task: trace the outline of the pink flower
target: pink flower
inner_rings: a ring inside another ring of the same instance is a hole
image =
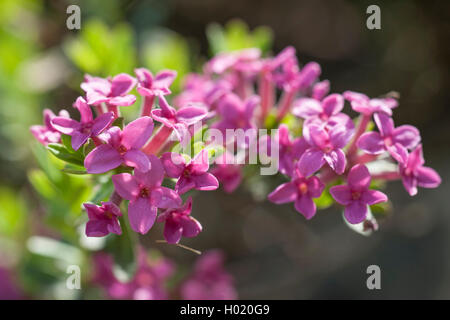
[[[297,166],[293,173],[293,177],[291,181],[283,184],[276,188],[273,192],[269,194],[268,199],[277,204],[282,204],[290,202],[294,202],[295,209],[307,219],[311,219],[316,214],[316,206],[312,199],[315,198],[320,197],[323,191],[325,186],[316,176],[308,177],[301,168]]]
[[[412,196],[417,195],[417,186],[425,188],[435,188],[439,186],[441,182],[439,174],[433,169],[422,165],[425,163],[423,156],[422,145],[418,145],[410,154],[404,149],[400,149],[399,166],[399,171],[402,178],[403,184],[408,193]]]
[[[138,80],[137,89],[138,93],[144,96],[160,96],[170,94],[171,92],[169,88],[175,79],[177,74],[175,71],[169,70],[164,70],[160,72],[154,77],[150,71],[144,68],[139,68],[134,70]]]
[[[218,103],[218,112],[221,117],[222,118],[211,126],[221,131],[225,137],[229,138],[226,133],[227,129],[242,129],[246,132],[245,141],[241,142],[239,147],[243,147],[249,145],[256,137],[252,136],[257,132],[252,132],[255,130],[247,131],[247,130],[256,128],[253,118],[254,112],[259,103],[259,97],[253,96],[244,101],[235,94],[230,92],[223,96]],[[234,141],[229,140],[224,142],[230,143]]]
[[[278,136],[275,138],[278,140],[279,154],[279,171],[283,174],[287,175],[292,176],[295,166],[297,162],[303,154],[309,147],[309,145],[303,137],[293,139],[290,135],[288,127],[284,124],[281,124],[278,129]],[[272,151],[272,144],[273,142],[269,135],[267,135],[260,138],[259,147],[262,152],[267,151],[267,156],[271,157]]]
[[[181,295],[183,300],[232,300],[237,299],[237,293],[233,283],[234,282],[232,276],[223,268],[224,261],[224,257],[222,253],[218,251],[210,251],[203,254],[196,263],[193,274],[181,285]]]
[[[213,174],[218,180],[226,193],[231,193],[236,190],[241,183],[242,179],[242,166],[234,164],[234,156],[227,152],[226,152],[216,159],[216,166],[211,170],[211,174]]]
[[[146,155],[140,149],[144,146],[151,136],[153,129],[153,120],[149,117],[142,117],[130,123],[121,131],[119,127],[112,127],[103,134],[102,137],[107,143],[97,147],[86,156],[84,164],[88,173],[95,174],[104,173],[110,170],[114,169],[123,164],[138,169],[143,172],[147,172],[150,168],[150,163]]]
[[[365,115],[369,116],[376,112],[380,112],[390,116],[392,115],[392,109],[398,106],[398,102],[393,98],[371,99],[367,96],[363,94],[351,91],[347,91],[343,93],[344,98],[350,101],[352,107],[354,111],[359,112]]]
[[[151,114],[154,120],[163,123],[167,127],[172,128],[180,141],[184,141],[187,133],[188,127],[200,121],[207,116],[207,109],[199,106],[187,106],[177,110],[170,106],[167,102],[164,97],[160,96],[159,101],[160,109],[152,110]]]
[[[353,130],[349,130],[344,125],[336,125],[329,130],[323,125],[312,124],[304,125],[303,132],[304,137],[310,146],[301,157],[299,161],[299,167],[305,176],[309,176],[321,168],[326,162],[337,174],[341,174],[344,172],[346,164],[346,159],[344,151],[342,149],[350,140],[353,134]]]
[[[311,98],[301,98],[296,101],[294,107],[292,111],[293,114],[306,120],[313,118],[317,118],[323,121],[327,121],[334,116],[338,115],[342,110],[344,106],[344,100],[342,96],[338,94],[332,94],[324,98],[322,101]]]
[[[29,128],[34,137],[42,144],[46,146],[50,143],[59,143],[61,140],[61,134],[52,124],[52,120],[56,117],[54,113],[49,109],[45,109],[43,112],[44,121],[44,125],[34,125]],[[61,110],[59,114],[60,117],[69,118],[69,113],[65,110]]]
[[[229,70],[237,71],[245,73],[256,73],[261,68],[261,64],[260,59],[261,53],[259,49],[251,48],[249,49],[244,49],[239,51],[222,53],[217,55],[208,62],[204,67],[205,73],[211,73],[222,74]]]
[[[167,210],[158,217],[157,222],[165,222],[164,232],[164,236],[167,242],[173,244],[178,243],[182,237],[194,237],[198,235],[202,230],[202,226],[197,220],[190,216],[192,208],[192,199],[193,198],[189,197],[184,205],[178,208],[173,208]]]
[[[161,160],[166,172],[167,176],[178,179],[175,189],[179,194],[183,194],[192,189],[204,191],[216,190],[219,185],[218,181],[215,176],[207,172],[209,168],[208,151],[204,149],[198,154],[188,163],[187,163],[182,155],[169,152],[162,155]]]
[[[109,112],[101,115],[94,119],[91,109],[84,99],[79,96],[73,106],[77,108],[81,115],[81,121],[79,122],[66,117],[54,117],[51,122],[55,129],[62,133],[72,137],[71,143],[74,150],[77,150],[86,143],[89,138],[97,136],[110,126],[114,119],[113,113]]]
[[[403,125],[396,128],[395,129],[393,119],[383,113],[375,113],[374,118],[376,124],[380,132],[366,132],[358,139],[357,146],[368,154],[380,154],[386,150],[393,154],[394,158],[399,158],[399,147],[410,149],[414,149],[420,141],[420,133],[415,127],[408,125]]]
[[[108,296],[113,299],[153,300],[162,300],[168,298],[168,293],[166,287],[167,278],[172,275],[174,268],[173,264],[169,260],[162,258],[157,260],[151,259],[141,247],[138,251],[137,264],[137,269],[135,275],[130,281],[126,282],[119,281],[115,276],[112,270],[114,269],[114,262],[111,255],[104,253],[99,253],[95,254],[93,259],[94,263],[94,273],[93,282],[97,283],[105,289]]]
[[[312,91],[312,98],[318,100],[322,100],[328,93],[330,89],[330,82],[327,80],[323,80],[325,81],[318,82],[313,86]]]
[[[366,166],[361,164],[358,164],[351,168],[347,178],[347,185],[341,185],[330,188],[330,193],[337,202],[345,206],[344,216],[349,223],[353,224],[357,224],[364,221],[366,218],[368,210],[368,205],[373,205],[382,202],[386,202],[388,199],[385,194],[379,191],[369,189],[371,177]]]
[[[161,186],[164,176],[164,169],[160,160],[154,154],[147,157],[151,163],[151,170],[144,172],[136,169],[133,175],[126,173],[115,175],[112,178],[116,192],[123,198],[130,201],[128,208],[128,213],[131,227],[134,231],[145,235],[153,225],[157,215],[158,208],[166,209],[179,207],[182,201],[178,194],[173,190]]]
[[[87,102],[90,105],[97,105],[104,103],[115,106],[131,106],[136,100],[136,96],[126,94],[131,91],[136,84],[136,79],[125,73],[121,73],[112,78],[105,79],[88,75],[85,76],[85,81],[81,84],[81,88],[86,92]]]
[[[97,206],[93,204],[89,204],[87,203],[83,204],[87,212],[89,219],[86,225],[86,235],[89,237],[102,237],[107,235],[110,233],[114,233],[120,235],[122,234],[121,228],[119,224],[118,217],[123,216],[118,206],[111,202],[102,202],[102,206]]]

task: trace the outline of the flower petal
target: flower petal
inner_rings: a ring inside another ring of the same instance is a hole
[[[153,225],[155,221],[157,214],[157,208],[151,205],[149,199],[140,197],[130,202],[128,208],[128,214],[131,228],[136,232],[143,234],[146,234]]]
[[[92,111],[87,103],[83,97],[78,97],[74,104],[74,107],[77,108],[80,113],[81,117],[81,123],[88,123],[93,121],[93,116]]]
[[[140,150],[132,149],[125,153],[124,158],[124,164],[128,166],[133,167],[140,171],[144,173],[150,170],[151,168],[151,164],[149,160],[147,155],[141,151]]]
[[[182,201],[178,193],[171,189],[164,187],[157,187],[152,190],[151,194],[150,201],[155,207],[166,209],[167,208],[175,208],[179,207],[182,203]]]
[[[196,190],[207,191],[215,190],[219,187],[219,183],[217,179],[213,174],[207,172],[200,175],[194,176],[192,176],[192,180],[195,184],[195,188]]]
[[[371,154],[379,154],[383,152],[384,150],[384,142],[378,132],[366,132],[359,138],[357,142],[357,146],[365,152]]]
[[[78,131],[74,131],[72,135],[71,142],[72,147],[75,151],[79,149],[82,146],[82,144],[83,146],[90,136],[90,134],[88,133],[83,133]]]
[[[329,117],[337,114],[343,109],[344,105],[344,101],[343,97],[339,94],[332,94],[324,98],[322,102],[322,106],[324,111]]]
[[[54,117],[51,121],[51,123],[54,129],[64,134],[69,135],[74,134],[72,133],[80,128],[80,123],[72,119],[63,117]]]
[[[164,233],[164,237],[168,243],[173,244],[175,244],[179,242],[181,238],[183,231],[183,230],[182,226],[178,223],[176,223],[171,220],[167,220],[165,223],[164,230],[163,235]]]
[[[124,73],[122,73],[117,75],[112,79],[111,84],[111,96],[115,97],[124,95],[130,91],[132,90],[136,83],[136,79],[129,75]]]
[[[296,210],[302,214],[305,218],[309,220],[310,219],[315,215],[316,211],[316,206],[312,199],[305,195],[301,195],[303,196],[298,197],[294,205]]]
[[[183,123],[188,126],[196,123],[200,121],[204,118],[205,118],[207,114],[207,110],[205,108],[201,107],[189,106],[187,106],[180,109],[176,112],[176,118],[179,122]]]
[[[387,115],[384,113],[375,113],[374,116],[374,120],[380,132],[380,133],[383,137],[387,137],[392,135],[394,130],[394,123],[391,117]]]
[[[412,149],[416,147],[420,142],[421,139],[419,130],[413,126],[407,125],[403,125],[394,129],[393,134],[394,142],[399,143],[403,146],[408,149]]]
[[[344,185],[338,185],[330,188],[330,193],[332,196],[339,204],[346,205],[350,204],[352,201],[352,196],[351,191],[348,186]]]
[[[195,219],[191,217],[186,217],[181,220],[181,224],[183,228],[183,233],[181,234],[185,237],[194,237],[198,235],[202,230],[202,227],[200,223]]]
[[[126,126],[123,131],[122,136],[122,143],[125,147],[129,149],[133,148],[138,149],[142,148],[147,142],[151,136],[153,129],[153,121],[151,117],[145,116],[133,121]]]
[[[186,165],[184,157],[180,154],[171,152],[166,152],[168,153],[164,153],[161,157],[161,161],[165,171],[168,176],[172,178],[178,178],[182,174],[184,170]]]
[[[348,222],[352,224],[356,224],[360,223],[364,221],[367,215],[368,210],[367,205],[362,203],[358,201],[354,201],[345,207],[344,215]]]
[[[110,145],[105,144],[97,147],[86,156],[84,163],[88,173],[93,174],[97,174],[104,173],[108,171],[116,168],[122,164],[122,159],[118,151],[111,147]]]
[[[368,189],[371,181],[371,177],[369,172],[366,166],[362,164],[357,164],[351,168],[350,172],[349,172],[347,180],[348,180],[348,184],[352,190],[358,191],[362,191]]]
[[[112,180],[115,187],[115,191],[123,198],[127,200],[134,200],[139,194],[140,190],[139,185],[136,179],[131,174],[127,173],[121,173],[123,174],[113,175]]]
[[[108,101],[108,104],[116,106],[129,106],[135,103],[136,99],[137,98],[133,95],[127,95],[125,96],[119,96],[111,98],[108,98],[107,103]]]
[[[101,237],[105,236],[109,234],[108,226],[109,222],[105,220],[91,220],[86,223],[86,231],[85,229],[86,236],[91,237]]]
[[[336,173],[340,175],[345,171],[346,163],[346,159],[345,154],[342,149],[336,149],[324,155],[324,159],[328,164]]]
[[[282,204],[294,201],[297,197],[298,195],[298,191],[296,186],[295,183],[291,182],[287,182],[287,183],[282,184],[276,188],[273,192],[271,192],[268,196],[269,201],[270,201],[277,204]]]
[[[161,162],[159,158],[154,155],[147,155],[150,162],[150,170],[146,172],[140,171],[136,169],[134,175],[138,181],[138,182],[148,187],[160,186],[164,178],[164,169]]]
[[[294,105],[292,110],[292,114],[301,118],[306,119],[319,115],[323,110],[321,103],[318,100],[309,98],[300,98],[294,102]]]
[[[420,167],[416,169],[417,183],[419,186],[427,188],[435,188],[439,186],[441,182],[441,179],[439,175],[434,169],[427,167]]]
[[[300,172],[304,177],[308,177],[317,171],[323,166],[325,162],[324,157],[324,153],[320,150],[313,148],[309,148],[311,149],[306,150],[304,154],[301,157],[297,165]]]
[[[192,173],[197,174],[203,173],[209,170],[209,157],[208,150],[204,149],[203,149],[195,156],[189,164]]]
[[[376,190],[367,190],[361,194],[361,201],[369,205],[373,205],[378,203],[385,202],[389,199],[387,197],[383,192]]]
[[[113,113],[109,112],[106,113],[101,115],[96,118],[93,123],[92,130],[92,136],[97,136],[101,133],[113,122],[114,118],[114,117]]]

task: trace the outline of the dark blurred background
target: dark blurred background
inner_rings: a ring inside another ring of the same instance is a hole
[[[43,107],[59,108],[69,106],[80,93],[77,87],[82,73],[73,72],[73,64],[60,53],[65,39],[78,33],[65,27],[66,9],[69,4],[80,4],[82,15],[82,31],[84,21],[96,17],[112,27],[119,22],[126,22],[132,27],[138,52],[146,46],[149,30],[167,28],[183,36],[191,54],[189,65],[195,69],[199,55],[209,58],[210,52],[205,29],[213,22],[223,25],[236,18],[245,22],[251,30],[259,26],[269,26],[273,34],[272,52],[277,53],[289,44],[296,48],[300,63],[317,60],[322,66],[322,78],[331,80],[331,92],[358,91],[374,97],[393,91],[400,93],[400,107],[393,112],[396,125],[408,123],[417,126],[421,131],[426,162],[440,173],[443,183],[437,190],[420,189],[416,197],[410,198],[399,181],[389,184],[386,192],[393,204],[390,215],[380,223],[380,230],[368,237],[355,233],[345,225],[339,207],[333,207],[319,212],[309,223],[289,205],[275,206],[262,199],[261,194],[267,194],[271,187],[258,180],[248,182],[230,196],[220,192],[208,193],[196,198],[195,215],[205,227],[202,235],[185,243],[197,249],[221,248],[226,252],[229,270],[235,277],[241,299],[379,298],[434,299],[450,299],[450,206],[449,193],[450,129],[449,45],[450,35],[450,1],[355,1],[333,0],[329,1],[209,0],[163,0],[137,1],[43,1],[37,12],[39,22],[30,21],[28,16],[17,16],[18,21],[36,26],[33,36],[36,52],[44,52],[61,65],[42,65],[40,77],[31,80],[31,96],[39,95],[31,112],[29,103],[20,110],[24,126],[37,119]],[[34,195],[27,185],[26,169],[33,165],[25,141],[30,139],[27,132],[20,136],[22,144],[11,137],[7,126],[18,126],[11,109],[17,100],[3,98],[0,108],[3,115],[1,141],[3,151],[18,145],[15,151],[1,156],[0,183],[21,194]],[[367,30],[366,25],[366,8],[373,3],[381,7],[381,30]],[[366,268],[373,263],[381,267],[381,290],[368,290],[366,286]],[[195,259],[191,253],[172,247],[157,245],[170,257],[179,262]],[[158,235],[148,235],[143,241],[153,247]],[[42,88],[36,85],[51,75],[54,82]],[[1,78],[7,82],[6,67]],[[120,55],[122,47],[118,46],[114,50]]]

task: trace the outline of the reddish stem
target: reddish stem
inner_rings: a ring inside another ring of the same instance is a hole
[[[96,104],[95,109],[97,116],[99,116],[105,113],[104,110],[103,105],[99,104],[101,105],[97,105]]]
[[[401,178],[401,175],[397,172],[385,172],[381,173],[372,175],[372,179],[383,180],[389,180],[387,181],[397,180]]]
[[[155,97],[156,96],[145,96],[143,102],[143,104],[141,112],[141,116],[151,116],[151,112],[153,105]]]
[[[151,139],[147,145],[143,148],[143,152],[149,155],[152,154],[158,154],[158,153],[164,146],[171,134],[173,130],[173,128],[168,127],[164,125],[161,125],[161,126],[156,133]]]
[[[370,115],[363,115],[360,121],[356,132],[349,148],[347,152],[348,157],[351,158],[357,150],[357,144],[356,144],[360,136],[365,132],[368,125],[370,121],[371,117]]]
[[[113,113],[114,117],[115,118],[121,117],[120,116],[120,114],[119,107],[114,105],[107,104],[108,111]]]
[[[279,112],[277,116],[277,121],[281,121],[284,117],[290,110],[293,101],[298,91],[297,89],[293,89],[291,88],[290,90],[284,91],[279,104],[280,105],[279,110]]]
[[[261,107],[260,122],[263,126],[266,118],[270,111],[270,109],[274,104],[274,88],[273,83],[270,81],[270,77],[267,71],[263,71],[260,77],[259,84],[259,94],[261,98]]]

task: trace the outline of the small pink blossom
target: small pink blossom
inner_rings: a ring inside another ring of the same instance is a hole
[[[136,97],[134,95],[128,94],[136,84],[136,79],[125,73],[121,73],[112,78],[105,79],[88,75],[86,75],[84,81],[81,85],[81,87],[86,93],[86,100],[89,105],[97,105],[104,103],[114,106],[130,106],[136,101]]]
[[[420,141],[420,134],[417,128],[409,125],[403,125],[395,128],[392,118],[383,113],[375,113],[374,118],[376,124],[378,128],[379,132],[366,132],[358,139],[357,146],[368,154],[380,154],[386,150],[396,158],[399,158],[399,148],[404,147],[402,148],[412,149],[417,146]]]
[[[376,112],[380,112],[390,116],[392,115],[392,109],[398,107],[398,102],[393,98],[377,98],[371,99],[367,96],[361,93],[351,91],[347,91],[342,94],[346,100],[350,101],[352,107],[354,111],[359,112],[365,115],[369,116]]]
[[[78,97],[73,106],[77,108],[81,115],[81,121],[79,122],[66,117],[54,117],[51,122],[55,129],[62,133],[72,137],[71,141],[73,150],[77,150],[86,143],[89,138],[96,137],[109,127],[114,119],[113,113],[109,112],[101,115],[94,119],[91,108],[82,97]]]
[[[441,178],[437,172],[433,168],[422,166],[425,162],[424,157],[423,159],[422,145],[418,145],[409,155],[406,149],[400,149],[399,151],[400,157],[398,158],[399,162],[399,171],[402,178],[403,184],[408,193],[412,196],[416,195],[418,191],[417,188],[419,186],[425,188],[435,188],[439,186],[441,182]]]
[[[102,202],[102,206],[97,206],[93,204],[85,203],[83,205],[86,210],[89,220],[86,225],[86,235],[89,237],[102,237],[107,235],[110,233],[114,233],[120,235],[122,234],[121,228],[119,224],[118,217],[123,216],[118,206],[111,202]]]
[[[341,174],[344,172],[346,165],[346,159],[345,154],[342,148],[345,147],[350,140],[354,132],[342,125],[336,125],[329,130],[323,125],[312,124],[304,126],[303,133],[304,137],[310,146],[303,154],[299,161],[299,166],[306,177],[319,170],[326,162],[336,174]]]
[[[239,186],[243,178],[242,173],[242,165],[235,164],[234,156],[226,151],[225,153],[218,157],[216,161],[216,166],[211,170],[211,174],[215,176],[220,183],[226,193],[231,193],[235,191]]]
[[[234,287],[234,281],[232,277],[224,268],[224,257],[222,253],[218,251],[210,251],[203,254],[196,263],[193,274],[181,285],[181,295],[184,300],[233,300],[237,299],[237,293]]]
[[[158,217],[156,221],[165,223],[164,230],[164,236],[167,242],[173,244],[178,243],[181,239],[181,237],[194,237],[198,235],[202,230],[202,226],[197,220],[190,216],[192,208],[192,199],[193,198],[189,197],[184,205],[178,208],[172,208],[167,210]]]
[[[153,120],[149,117],[142,117],[130,123],[121,131],[119,127],[113,127],[106,131],[101,137],[107,142],[97,147],[86,156],[84,164],[88,173],[95,174],[103,173],[116,168],[123,164],[138,169],[143,172],[147,172],[151,168],[150,163],[145,153],[140,150],[150,138],[153,130]]]
[[[184,141],[188,131],[188,127],[204,119],[207,115],[207,110],[202,106],[197,106],[191,105],[180,108],[182,109],[177,110],[170,106],[167,102],[164,97],[160,96],[159,101],[160,109],[152,110],[151,114],[154,120],[160,122],[166,126],[173,129],[177,136],[180,141]]]
[[[183,194],[192,189],[204,191],[216,190],[219,185],[217,178],[212,174],[207,172],[209,168],[208,151],[204,149],[198,154],[188,163],[187,163],[182,155],[170,152],[166,153],[161,156],[162,163],[165,169],[167,176],[178,179],[176,184],[175,189],[179,194]]]
[[[160,96],[170,94],[171,92],[169,88],[175,79],[177,75],[176,71],[168,70],[164,70],[160,72],[155,76],[147,69],[143,68],[139,68],[134,70],[138,81],[137,86],[137,90],[140,95],[145,96]]]
[[[366,218],[368,210],[368,205],[373,205],[382,202],[386,202],[388,199],[386,195],[380,191],[369,189],[371,177],[366,166],[361,164],[358,164],[351,168],[348,174],[347,181],[347,185],[333,186],[330,190],[332,197],[339,203],[345,206],[344,216],[349,223],[356,224],[363,222]]]
[[[50,109],[46,109],[43,111],[44,125],[34,125],[29,128],[34,137],[42,144],[46,146],[50,143],[61,143],[61,133],[53,126],[52,121],[56,116]],[[59,113],[59,117],[70,118],[69,113],[65,110],[61,110]]]
[[[166,209],[171,208],[176,208],[180,206],[182,201],[176,191],[161,186],[164,176],[164,169],[160,160],[154,154],[147,157],[151,163],[151,170],[144,172],[136,169],[133,175],[126,173],[119,174],[112,177],[116,192],[123,198],[130,201],[128,207],[128,214],[131,227],[134,231],[145,235],[153,225],[157,215],[158,208]]]
[[[325,185],[315,176],[308,177],[306,172],[299,167],[297,167],[294,171],[292,180],[279,186],[273,192],[269,194],[268,199],[272,202],[278,204],[282,204],[294,201],[295,209],[307,219],[311,219],[316,214],[316,205],[312,199],[320,197],[325,187]]]

